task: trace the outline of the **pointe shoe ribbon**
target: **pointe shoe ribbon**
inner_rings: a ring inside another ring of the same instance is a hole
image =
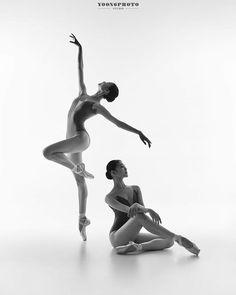
[[[72,172],[76,173],[77,174],[86,178],[92,178],[90,179],[94,178],[94,175],[93,175],[85,170],[85,165],[84,163],[80,163],[76,165],[75,166],[72,170]]]

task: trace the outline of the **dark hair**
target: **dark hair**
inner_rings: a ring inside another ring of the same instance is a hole
[[[120,160],[113,160],[109,162],[106,167],[106,174],[105,174],[108,179],[112,179],[113,178],[111,174],[111,171],[114,171],[116,168],[118,163],[120,163]]]
[[[114,101],[117,96],[118,96],[119,92],[119,90],[117,86],[116,85],[116,84],[109,82],[111,85],[108,87],[109,93],[104,95],[103,97],[109,102],[110,102]]]

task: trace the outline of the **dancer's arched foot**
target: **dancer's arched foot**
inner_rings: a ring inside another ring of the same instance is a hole
[[[194,254],[197,256],[199,255],[200,251],[200,250],[196,245],[186,238],[181,236],[177,236],[176,242],[181,246],[183,246],[185,249]]]
[[[117,254],[122,254],[133,253],[137,253],[141,251],[142,249],[142,245],[140,244],[135,243],[132,241],[131,241],[126,245],[119,246],[115,248]]]
[[[91,223],[89,219],[85,217],[83,217],[79,219],[79,229],[81,236],[84,242],[85,241],[87,240],[86,227]]]
[[[86,178],[90,178],[93,179],[94,177],[95,176],[85,170],[85,165],[84,163],[80,163],[76,165],[75,166],[72,170],[72,172],[76,173],[77,174]]]

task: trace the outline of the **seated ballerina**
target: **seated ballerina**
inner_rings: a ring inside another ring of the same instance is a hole
[[[177,235],[160,225],[161,219],[159,215],[154,210],[146,208],[144,205],[140,188],[137,186],[128,186],[124,183],[123,179],[128,176],[127,170],[124,164],[119,160],[112,160],[107,165],[106,170],[106,177],[109,179],[113,179],[114,186],[110,193],[106,196],[105,201],[115,213],[115,219],[112,227],[110,231],[110,242],[118,254],[137,253],[144,251],[162,250],[171,247],[176,242],[190,252],[198,256],[200,249],[196,245],[186,238],[180,235]],[[140,230],[144,227],[149,233],[140,233]],[[146,215],[148,213],[151,218]]]

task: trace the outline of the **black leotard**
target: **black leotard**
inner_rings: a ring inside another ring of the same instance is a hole
[[[127,213],[120,211],[109,206],[114,212],[115,213],[115,217],[114,222],[110,231],[110,233],[113,231],[117,230],[125,224],[129,219]],[[131,204],[127,200],[122,197],[118,196],[117,195],[116,200],[125,205],[130,207],[130,206],[135,203],[139,203],[138,200],[138,194],[136,190],[134,188],[133,191],[133,203]]]
[[[76,126],[76,130],[79,131],[85,131],[84,122],[89,118],[93,116],[98,112],[92,108],[95,103],[96,102],[90,101],[85,101],[81,103],[75,113],[73,119]]]

